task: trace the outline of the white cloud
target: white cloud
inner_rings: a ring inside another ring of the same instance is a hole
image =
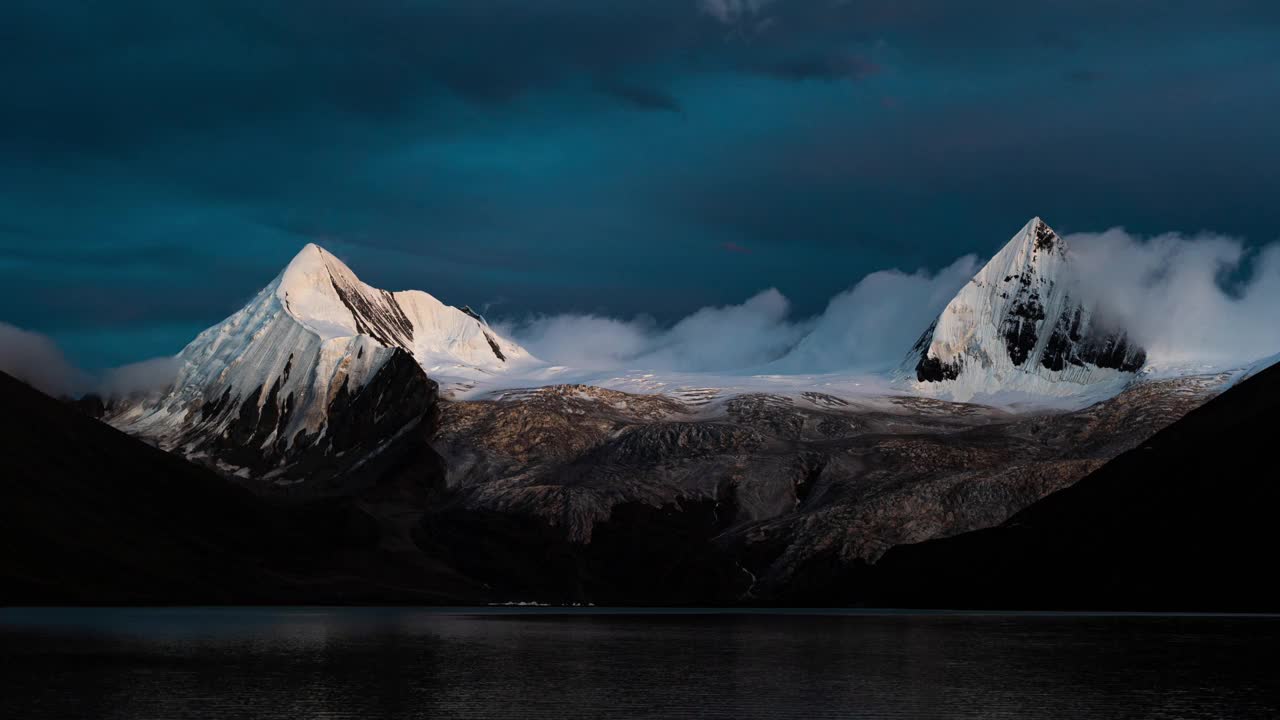
[[[835,296],[820,316],[804,319],[790,318],[790,302],[776,289],[765,290],[739,305],[702,308],[668,328],[659,327],[652,319],[642,317],[630,321],[592,315],[539,316],[520,323],[505,323],[498,328],[542,359],[572,368],[708,372],[761,371],[781,373],[804,373],[846,371],[868,372],[893,368],[960,287],[977,271],[977,259],[969,254],[935,274],[923,270],[908,274],[894,269],[870,274],[850,289]]]
[[[180,361],[175,357],[156,358],[107,370],[98,378],[74,366],[52,339],[42,334],[25,330],[0,321],[0,370],[13,376],[54,397],[72,397],[87,393],[97,393],[107,396],[121,396],[161,390],[173,382],[180,367]]]
[[[642,360],[650,367],[698,372],[718,370],[736,370],[756,367],[774,360],[793,347],[808,330],[808,323],[795,323],[788,319],[790,303],[778,290],[771,288],[738,305],[703,308],[680,321],[668,331],[661,333],[655,346]]]
[[[881,271],[869,274],[853,287],[835,296],[815,323],[812,330],[788,356],[779,361],[777,369],[796,372],[827,372],[843,370],[876,371],[892,369],[901,361],[919,337],[955,294],[980,269],[976,256],[966,255],[935,274],[922,270],[909,274],[896,270]]]
[[[55,343],[49,337],[0,322],[0,370],[17,378],[52,396],[74,395],[84,391],[91,384],[88,376],[70,363]]]
[[[495,322],[496,329],[502,334],[513,338],[537,357],[552,363],[576,368],[593,369],[610,369],[618,367],[643,354],[652,343],[650,336],[658,332],[654,323],[644,317],[629,321],[587,314],[564,314],[560,315],[532,317],[522,322]]]
[[[512,337],[536,356],[553,363],[581,369],[644,369],[695,372],[741,370],[760,366],[778,358],[797,343],[807,330],[807,324],[789,321],[789,301],[775,289],[768,289],[740,304],[700,309],[669,328],[661,328],[651,319],[646,317],[624,320],[591,315],[572,314],[534,317],[521,322],[499,324],[499,330]]]
[[[764,371],[775,373],[877,372],[894,368],[955,293],[977,272],[981,263],[970,254],[936,272],[888,270],[872,273],[832,299],[822,314],[811,319],[791,319],[788,300],[776,289],[767,290],[738,305],[700,309],[669,328],[661,328],[650,318],[623,320],[593,315],[542,316],[502,328],[542,359],[575,368],[711,372]],[[1127,329],[1155,363],[1202,363],[1239,367],[1280,350],[1280,243],[1251,251],[1238,239],[1208,234],[1192,236],[1168,234],[1145,240],[1116,229],[1100,233],[1075,234],[1065,238],[1075,253],[1076,292],[1109,320]]]
[[[1095,301],[1107,317],[1128,330],[1147,350],[1152,362],[1240,364],[1280,351],[1280,243],[1251,251],[1238,239],[1209,234],[1188,236],[1172,233],[1143,240],[1118,228],[1104,232],[1071,235],[1064,238],[1075,253],[1079,288],[1085,298]]]
[[[175,356],[165,356],[142,361],[107,370],[98,386],[98,392],[107,397],[119,397],[147,394],[164,390],[174,382],[183,362]]]

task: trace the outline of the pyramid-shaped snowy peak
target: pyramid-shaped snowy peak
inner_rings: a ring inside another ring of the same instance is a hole
[[[308,244],[268,286],[240,311],[200,334],[179,355],[181,366],[177,380],[164,396],[118,401],[111,423],[169,448],[181,448],[189,454],[239,447],[256,462],[254,472],[290,462],[303,450],[325,448],[337,454],[349,437],[378,442],[422,417],[421,397],[434,402],[435,387],[428,375],[473,376],[503,372],[513,364],[533,360],[521,347],[497,334],[479,316],[445,304],[423,291],[390,292],[366,285],[341,261],[317,245]],[[358,431],[338,433],[336,427],[363,427]]]
[[[1060,396],[1078,393],[1081,385],[1126,384],[1147,360],[1144,350],[1132,343],[1124,329],[1109,325],[1083,298],[1078,297],[1070,250],[1062,238],[1037,216],[1027,223],[954,297],[909,353],[902,370],[918,390],[961,400],[1007,391]]]
[[[422,291],[391,292],[366,285],[339,259],[315,244],[308,244],[289,264],[274,284],[276,297],[292,317],[322,338],[365,335],[388,347],[398,347],[411,353],[428,372],[437,367],[459,366],[501,372],[509,363],[527,359],[528,355],[520,346],[499,336],[474,312],[447,305]]]

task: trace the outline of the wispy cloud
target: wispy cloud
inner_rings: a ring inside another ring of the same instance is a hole
[[[125,396],[162,390],[175,380],[181,362],[176,357],[161,357],[110,369],[96,376],[77,367],[69,361],[55,341],[43,334],[22,329],[0,321],[0,370],[13,376],[54,397],[70,397],[92,392],[110,396]]]
[[[762,9],[775,0],[698,0],[698,7],[705,13],[726,24],[735,24],[758,15]]]
[[[808,323],[790,320],[790,303],[780,292],[771,288],[752,297],[741,304],[702,308],[669,327],[662,327],[644,315],[630,320],[579,314],[531,317],[524,320],[500,324],[499,329],[515,338],[535,355],[550,362],[583,369],[604,369],[627,368],[698,372],[743,370],[763,365],[785,354],[808,331]]]
[[[55,396],[74,395],[82,392],[91,385],[89,376],[71,364],[56,344],[49,337],[0,322],[0,370],[13,376],[48,394]]]
[[[775,289],[766,290],[737,305],[702,308],[666,329],[645,316],[629,320],[592,315],[571,314],[535,317],[499,327],[539,357],[561,365],[593,369],[623,369],[704,372],[766,371],[789,373],[883,370],[894,366],[956,291],[977,271],[977,259],[967,255],[937,273],[889,270],[870,274],[848,290],[832,298],[823,314],[809,318],[792,318],[790,301]]]
[[[977,271],[980,265],[976,256],[967,255],[935,273],[924,270],[908,273],[897,270],[881,271],[869,274],[851,288],[833,297],[825,310],[814,322],[812,330],[793,351],[779,361],[778,369],[797,372],[823,372],[844,370],[877,371],[892,369],[904,358],[908,350],[957,292]]]
[[[897,366],[913,343],[982,264],[975,255],[965,255],[937,272],[888,270],[871,273],[831,299],[822,313],[812,318],[791,318],[789,300],[776,290],[767,290],[738,305],[702,308],[667,329],[644,317],[629,320],[593,315],[540,316],[504,325],[503,329],[542,359],[583,368],[730,372],[742,370],[794,373],[885,371]],[[1074,292],[1108,320],[1127,329],[1156,363],[1207,363],[1225,367],[1238,366],[1280,351],[1280,325],[1274,318],[1280,303],[1280,243],[1251,252],[1241,240],[1210,234],[1187,236],[1174,233],[1146,239],[1120,229],[1066,236],[1075,256]]]
[[[174,382],[182,365],[182,361],[173,355],[151,359],[114,368],[105,372],[96,386],[98,392],[109,397],[125,397],[133,395],[144,395],[164,390]]]

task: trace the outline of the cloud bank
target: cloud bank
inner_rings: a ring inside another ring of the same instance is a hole
[[[778,291],[772,288],[757,294],[741,304],[700,309],[668,328],[661,327],[649,317],[641,316],[628,320],[588,314],[567,314],[531,317],[521,321],[499,323],[499,330],[512,337],[538,357],[554,364],[583,369],[645,369],[691,372],[736,371],[759,367],[780,357],[796,344],[809,330],[809,323],[789,320],[790,302]]]
[[[1280,256],[1280,242],[1251,250],[1238,239],[1212,234],[1186,235],[1170,233],[1144,239],[1117,228],[1105,232],[1068,235],[1065,239],[1075,253],[1081,293],[1096,303],[1104,315],[1129,331],[1146,348],[1152,363],[1200,362],[1226,365],[1246,363],[1280,350]]]
[[[878,371],[892,369],[904,358],[908,350],[951,299],[979,269],[978,258],[967,254],[935,274],[922,270],[909,274],[896,270],[881,271],[869,274],[850,289],[835,296],[814,323],[813,330],[789,353],[776,363],[777,369],[795,372],[829,372],[841,370]]]
[[[960,287],[978,270],[976,257],[968,254],[937,273],[921,270],[910,274],[897,270],[875,272],[830,300],[825,311],[814,318],[791,318],[789,301],[776,289],[765,290],[739,305],[702,308],[666,329],[644,316],[629,320],[582,314],[538,316],[519,322],[500,323],[499,328],[538,357],[555,364],[584,369],[625,369],[690,372],[750,372],[797,373],[886,370],[894,366]]]
[[[975,255],[965,255],[937,272],[888,270],[871,273],[830,300],[822,314],[807,318],[792,318],[788,299],[774,288],[760,293],[739,305],[703,308],[666,329],[644,316],[628,320],[595,315],[570,314],[532,317],[520,322],[504,322],[500,328],[545,361],[576,368],[703,372],[759,372],[791,374],[886,371],[897,367],[915,341],[981,265]],[[1110,321],[1124,328],[1146,348],[1153,364],[1209,364],[1234,368],[1280,351],[1280,243],[1251,249],[1238,239],[1212,234],[1184,235],[1173,232],[1144,240],[1118,228],[1099,233],[1078,233],[1065,238],[1075,255],[1077,293]]]

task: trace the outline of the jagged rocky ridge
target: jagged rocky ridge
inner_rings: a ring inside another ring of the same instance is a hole
[[[1043,395],[1072,395],[1083,386],[1109,384],[1118,390],[1146,363],[1146,352],[1131,341],[1124,329],[1108,324],[1095,308],[1084,304],[1074,292],[1071,253],[1064,240],[1039,218],[1034,218],[956,295],[910,351],[902,369],[918,391],[963,400],[1004,391],[1020,391]]]

